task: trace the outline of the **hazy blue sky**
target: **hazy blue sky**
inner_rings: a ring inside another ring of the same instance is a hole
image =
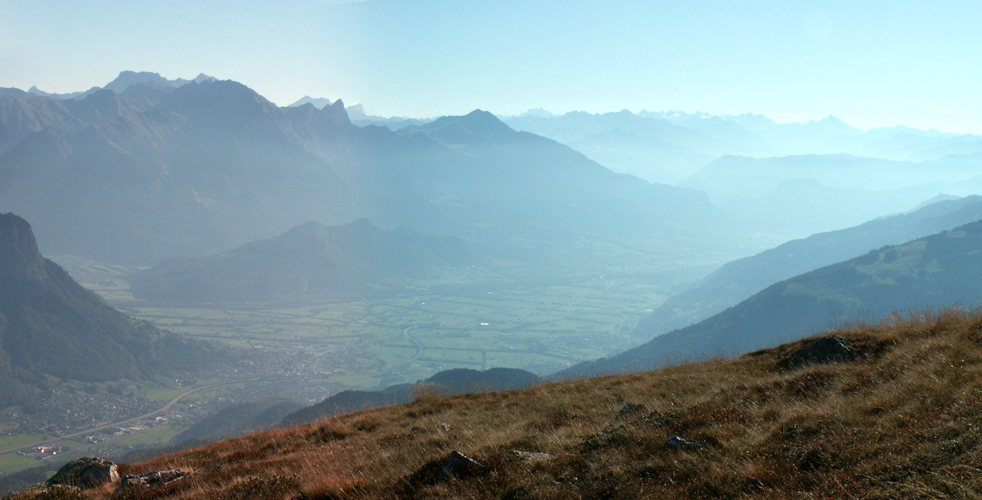
[[[510,115],[537,106],[553,111],[676,110],[722,113],[761,112],[781,120],[817,118],[832,114],[860,127],[901,124],[982,134],[982,2],[820,1],[535,1],[405,0],[273,2],[263,1],[92,1],[0,0],[0,85],[64,92],[105,84],[125,69],[156,71],[169,78],[192,77],[201,72],[243,82],[281,106],[306,94],[363,103],[370,114],[425,116],[466,113],[476,107]]]

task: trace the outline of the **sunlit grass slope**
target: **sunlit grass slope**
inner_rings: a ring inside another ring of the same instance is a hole
[[[541,385],[527,390],[440,398],[422,395],[411,404],[347,414],[301,427],[255,434],[123,468],[126,474],[177,467],[195,473],[191,478],[128,496],[134,498],[512,498],[976,498],[982,489],[982,314],[946,311],[836,331],[855,348],[855,360],[786,368],[788,357],[814,342],[815,338],[745,355],[735,360],[698,363],[650,372]],[[483,466],[453,477],[441,467],[454,449],[480,462]],[[703,445],[701,449],[669,450],[663,445],[675,435]],[[513,450],[548,453],[550,457],[517,454]],[[111,496],[109,488],[93,495]]]

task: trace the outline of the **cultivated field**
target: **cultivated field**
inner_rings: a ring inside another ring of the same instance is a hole
[[[582,277],[562,285],[512,286],[493,283],[463,286],[448,285],[424,286],[387,296],[294,303],[191,308],[160,308],[131,303],[122,307],[125,312],[164,328],[197,338],[257,349],[295,349],[324,360],[317,365],[331,374],[331,380],[352,387],[371,388],[422,379],[438,371],[451,368],[514,367],[544,373],[633,346],[641,340],[628,335],[648,307],[663,300],[666,291],[638,284],[619,284],[597,277]]]
[[[161,307],[132,298],[125,280],[127,269],[71,258],[58,258],[74,277],[129,315],[150,321],[156,326],[198,338],[244,348],[297,352],[316,360],[317,369],[331,381],[358,388],[372,388],[419,380],[443,369],[506,367],[521,368],[543,374],[636,345],[645,340],[629,336],[637,321],[668,296],[681,279],[668,270],[633,268],[618,276],[570,271],[567,275],[535,277],[508,262],[496,261],[494,269],[412,283],[409,287],[364,296],[261,304],[200,304],[192,306]]]

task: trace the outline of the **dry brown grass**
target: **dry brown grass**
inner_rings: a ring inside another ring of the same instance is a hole
[[[255,434],[127,467],[129,473],[179,467],[196,472],[193,478],[125,498],[318,499],[349,498],[754,498],[767,499],[790,498],[978,498],[982,490],[982,315],[949,310],[898,317],[873,327],[844,328],[836,332],[863,350],[865,360],[828,365],[810,365],[785,372],[777,365],[807,340],[753,353],[731,361],[714,361],[643,373],[542,385],[521,391],[440,398],[427,395],[410,404],[343,415],[301,427]],[[439,463],[455,449],[484,463],[484,471],[458,480],[438,473]],[[668,451],[662,445],[675,434],[705,445],[698,451]],[[508,452],[513,449],[550,453],[554,459],[528,464]],[[643,404],[646,409],[618,418],[618,410],[627,402]]]

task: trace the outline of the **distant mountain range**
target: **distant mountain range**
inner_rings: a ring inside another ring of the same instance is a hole
[[[215,80],[215,78],[202,73],[192,80],[181,79],[181,78],[170,80],[154,72],[144,72],[122,71],[114,80],[102,87],[93,87],[88,90],[61,94],[45,92],[35,87],[31,87],[28,91],[24,92],[18,89],[0,88],[0,96],[9,95],[22,98],[32,96],[45,97],[58,100],[81,100],[100,90],[110,90],[117,94],[121,94],[131,86],[141,84],[169,88],[178,88],[188,83],[194,82],[198,83]]]
[[[767,145],[762,139],[742,129],[739,125],[714,117],[692,122],[690,126],[677,124],[663,117],[640,115],[624,110],[619,112],[596,114],[572,112],[557,116],[536,114],[502,118],[506,123],[517,130],[526,131],[556,140],[575,148],[591,158],[617,171],[629,173],[653,182],[676,183],[709,161],[725,154],[738,154],[755,155],[765,153]]]
[[[373,126],[371,125],[389,128],[390,130],[397,131],[408,126],[423,125],[434,120],[430,119],[420,119],[401,117],[386,117],[371,115],[367,115],[361,103],[345,107],[352,124],[360,127]],[[318,109],[322,109],[333,104],[331,100],[326,98],[313,98],[309,96],[304,96],[287,107],[298,107],[309,103]]]
[[[726,156],[708,163],[678,185],[708,192],[711,200],[725,209],[750,230],[771,232],[796,238],[858,224],[883,215],[906,212],[919,202],[942,192],[963,195],[982,193],[982,179],[979,168],[982,163],[982,153],[975,158],[962,157],[918,162],[887,160],[839,154],[794,156],[758,159],[744,157]]]
[[[883,247],[856,258],[822,268],[776,283],[734,306],[699,323],[661,335],[641,346],[601,360],[580,364],[560,373],[560,377],[647,370],[655,367],[711,355],[731,355],[772,346],[859,318],[876,321],[895,311],[921,310],[927,307],[939,308],[959,304],[965,307],[975,306],[982,298],[982,221],[978,221],[899,245]]]
[[[365,217],[384,230],[404,226],[419,233],[459,238],[497,260],[534,266],[538,272],[600,271],[641,262],[673,263],[686,256],[681,278],[697,279],[714,263],[754,252],[780,241],[847,226],[892,213],[902,213],[940,192],[965,194],[982,189],[982,176],[977,173],[982,154],[970,154],[977,138],[899,128],[859,131],[834,118],[803,124],[777,124],[759,115],[719,116],[678,113],[570,113],[559,116],[538,112],[506,119],[512,126],[547,134],[571,144],[589,140],[618,154],[632,154],[630,144],[660,144],[651,157],[675,166],[684,155],[692,166],[681,187],[651,183],[606,169],[568,146],[532,133],[517,131],[488,112],[378,126],[354,124],[342,101],[311,97],[293,107],[278,107],[242,84],[201,76],[193,81],[168,80],[154,73],[125,72],[101,89],[73,99],[55,99],[13,89],[0,90],[0,208],[30,217],[45,253],[83,256],[105,262],[147,266],[169,257],[215,255],[257,240],[270,238],[311,219],[335,226]],[[873,159],[843,154],[806,155],[758,159],[749,156],[803,150],[825,152],[875,143],[886,150],[894,139],[915,141],[960,153],[926,161]],[[377,120],[358,109],[361,120]]]
[[[966,157],[948,157],[943,160],[934,160],[921,162],[899,161],[860,157],[846,154],[792,156],[758,159],[744,157],[726,156],[709,163],[679,184],[706,191],[715,202],[724,203],[755,198],[768,194],[789,180],[813,180],[835,189],[863,189],[869,191],[897,190],[909,187],[925,187],[933,189],[950,185],[956,192],[959,184],[980,175],[978,167],[982,159],[982,154]]]
[[[119,95],[105,89],[78,101],[57,101],[42,97],[2,97],[22,138],[0,157],[0,209],[18,211],[33,220],[41,246],[49,253],[79,255],[106,262],[147,265],[171,256],[212,254],[275,235],[311,219],[335,226],[364,216],[383,229],[405,226],[421,233],[462,238],[501,258],[531,263],[565,273],[568,268],[599,269],[596,253],[672,260],[680,251],[688,255],[734,255],[762,245],[737,227],[699,191],[656,184],[614,173],[556,141],[513,130],[488,112],[480,111],[392,131],[385,128],[353,126],[341,100],[319,110],[311,104],[281,109],[239,82],[208,80],[168,88],[146,82],[132,85]],[[73,112],[71,105],[94,110]]]
[[[850,228],[813,235],[803,239],[791,241],[753,256],[736,260],[723,266],[698,282],[696,286],[669,298],[650,315],[640,322],[635,332],[638,337],[650,338],[672,330],[690,325],[716,314],[746,299],[770,285],[807,272],[864,254],[873,249],[904,242],[982,219],[982,197],[973,196],[960,199],[938,201],[906,214],[881,218]]]
[[[616,168],[613,157],[593,155],[591,147],[673,170],[687,190],[616,174],[553,140],[515,130],[485,111],[428,121],[367,116],[360,107],[354,122],[341,101],[306,97],[291,107],[278,107],[243,85],[201,75],[192,81],[166,79],[154,73],[125,72],[101,89],[70,99],[55,99],[13,89],[0,90],[0,209],[24,214],[34,222],[40,243],[51,254],[75,254],[107,262],[148,265],[170,256],[212,254],[280,233],[309,219],[335,226],[364,216],[386,230],[402,225],[423,233],[453,236],[487,247],[499,257],[555,267],[597,267],[591,251],[670,260],[679,255],[740,255],[778,241],[847,226],[890,213],[903,212],[940,192],[967,195],[982,188],[978,157],[971,156],[977,138],[904,129],[878,129],[862,132],[832,118],[805,124],[777,124],[759,115],[719,116],[680,113],[532,114],[506,118],[510,125],[560,140]],[[801,150],[824,152],[853,148],[873,140],[881,150],[895,140],[931,142],[930,152],[958,151],[959,156],[917,163],[836,155],[757,159],[749,157]]]
[[[156,373],[195,369],[219,358],[208,346],[159,330],[146,322],[130,319],[112,308],[99,296],[77,284],[62,268],[41,256],[29,224],[17,215],[0,213],[0,366],[0,407],[27,400],[37,391],[51,384],[51,378],[93,382],[111,381],[124,378],[135,380]]]
[[[462,241],[448,237],[426,237],[406,228],[383,231],[362,218],[346,225],[329,227],[313,222],[294,227],[276,238],[254,242],[229,251],[206,257],[171,258],[128,278],[134,297],[161,302],[207,303],[267,301],[297,297],[341,295],[368,291],[382,285],[393,286],[407,279],[435,276],[438,272],[478,263],[478,259],[471,255]]]
[[[615,171],[629,173],[653,182],[678,183],[714,159],[725,156],[767,157],[846,154],[899,161],[939,160],[945,157],[982,153],[982,137],[968,134],[964,135],[899,127],[859,130],[834,117],[803,123],[780,124],[762,115],[711,115],[703,113],[628,111],[594,114],[576,111],[557,116],[540,110],[517,116],[502,116],[503,120],[517,130],[529,131],[565,143]]]
[[[982,194],[982,137],[896,127],[859,130],[834,117],[803,123],[778,124],[763,115],[720,116],[674,112],[623,112],[596,114],[577,112],[555,115],[538,111],[502,119],[511,126],[557,140],[616,171],[629,173],[653,182],[663,182],[704,191],[750,234],[770,235],[777,242],[859,224],[876,217],[905,212],[940,192],[959,195]]]
[[[298,107],[302,106],[306,104],[310,104],[318,109],[322,109],[326,106],[332,105],[333,103],[330,99],[324,98],[313,98],[309,96],[304,96],[304,97],[287,106],[290,107]]]

